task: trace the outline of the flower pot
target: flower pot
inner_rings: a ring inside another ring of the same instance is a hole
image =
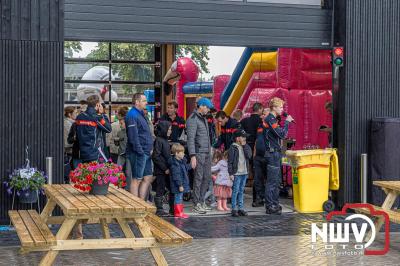
[[[21,191],[19,196],[19,202],[24,203],[36,203],[38,200],[38,192],[37,190],[31,191],[32,190],[27,190],[25,191]]]
[[[92,188],[89,193],[89,194],[98,195],[106,195],[108,193],[109,183],[101,185],[100,186],[97,182],[93,182],[92,187]]]

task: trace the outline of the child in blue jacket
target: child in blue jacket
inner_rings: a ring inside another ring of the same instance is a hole
[[[191,167],[186,161],[184,152],[185,150],[183,146],[179,144],[173,144],[171,150],[173,157],[169,161],[171,173],[170,183],[171,185],[171,191],[174,195],[174,217],[183,218],[189,218],[184,212],[183,205],[183,193],[190,192],[190,187],[189,183],[188,172]]]

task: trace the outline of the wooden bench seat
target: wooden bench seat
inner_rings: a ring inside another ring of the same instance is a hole
[[[49,229],[45,222],[44,223],[39,214],[34,210],[20,210],[18,211],[12,210],[8,212],[8,213],[11,220],[14,226],[21,243],[22,248],[37,247],[46,247],[56,245],[57,242],[55,237]]]
[[[385,210],[378,206],[372,205],[373,206],[375,210],[385,211],[389,216],[389,220],[394,223],[400,224],[400,211],[396,210]],[[356,213],[369,214],[370,214],[370,210],[366,208],[356,208],[358,209],[354,209]]]
[[[192,241],[192,237],[173,225],[169,223],[163,219],[159,217],[154,214],[149,214],[146,216],[146,220],[150,227],[151,232],[158,242],[162,244],[182,244],[187,243]]]

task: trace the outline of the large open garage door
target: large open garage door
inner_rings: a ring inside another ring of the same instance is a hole
[[[118,0],[65,0],[65,39],[106,40],[111,41],[163,43],[184,43],[241,46],[304,47],[326,48],[331,46],[331,10],[322,9],[320,5],[310,5],[282,4],[266,3],[275,1],[228,1],[194,0],[190,1],[174,0],[136,0],[132,1]],[[300,2],[286,0],[280,2],[295,3]]]

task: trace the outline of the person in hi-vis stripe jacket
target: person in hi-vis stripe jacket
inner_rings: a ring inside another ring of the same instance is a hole
[[[99,96],[95,95],[87,97],[87,109],[83,112],[78,115],[75,122],[78,141],[79,141],[80,157],[83,163],[88,162],[97,161],[101,155],[99,149],[100,148],[104,151],[105,144],[103,134],[112,132],[111,126],[107,117],[104,113],[103,105],[101,105]]]
[[[293,121],[293,118],[289,115],[287,115],[285,123],[283,127],[280,127],[277,118],[279,116],[283,113],[283,107],[284,101],[276,97],[270,100],[270,112],[263,122],[265,144],[266,153],[265,151],[266,168],[267,178],[265,190],[265,205],[267,214],[276,214],[280,215],[282,211],[282,208],[279,204],[279,188],[281,180],[281,140],[287,137],[289,123]]]

